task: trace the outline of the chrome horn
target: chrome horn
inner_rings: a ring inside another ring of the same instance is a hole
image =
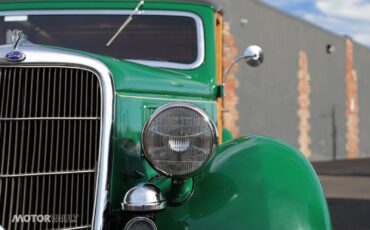
[[[167,201],[161,193],[159,189],[152,184],[144,183],[145,184],[140,184],[130,189],[125,195],[124,199],[122,203],[122,210],[127,211],[138,211],[142,212],[151,211],[157,211],[165,209],[167,206]]]

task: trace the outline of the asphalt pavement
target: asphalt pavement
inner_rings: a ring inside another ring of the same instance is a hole
[[[319,175],[319,177],[324,189],[328,203],[333,226],[333,230],[370,230],[370,159],[363,159],[359,160],[341,160],[326,162],[317,162],[312,164]]]

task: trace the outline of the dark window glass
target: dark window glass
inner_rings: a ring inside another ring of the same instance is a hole
[[[134,59],[156,61],[174,62],[185,64],[190,64],[196,61],[197,57],[197,33],[195,20],[191,17],[179,16],[136,15],[131,22],[121,33],[109,48],[105,45],[125,20],[128,16],[116,15],[45,15],[41,16],[35,15],[29,15],[26,21],[9,21],[4,17],[0,17],[0,44],[4,44],[9,38],[9,31],[15,29],[23,30],[31,42],[39,44],[58,46],[86,51],[110,56],[121,59]]]

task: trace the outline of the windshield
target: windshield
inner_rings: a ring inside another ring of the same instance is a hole
[[[166,63],[174,63],[186,65],[194,64],[199,58],[201,48],[199,42],[198,24],[195,17],[180,14],[176,15],[165,14],[161,15],[160,13],[153,14],[147,13],[145,14],[135,15],[130,23],[122,32],[111,46],[107,47],[106,43],[117,30],[128,16],[129,12],[122,14],[110,14],[106,13],[92,14],[87,13],[79,14],[50,14],[50,11],[47,15],[37,14],[29,14],[0,16],[0,44],[11,43],[11,30],[16,29],[22,30],[32,43],[50,45],[82,50],[95,53],[106,55],[120,59],[140,60],[145,61],[166,67]]]

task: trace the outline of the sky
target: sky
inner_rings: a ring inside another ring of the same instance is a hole
[[[347,35],[353,38],[353,40],[370,47],[370,0],[261,0],[277,8],[287,12],[317,25],[340,35]]]

